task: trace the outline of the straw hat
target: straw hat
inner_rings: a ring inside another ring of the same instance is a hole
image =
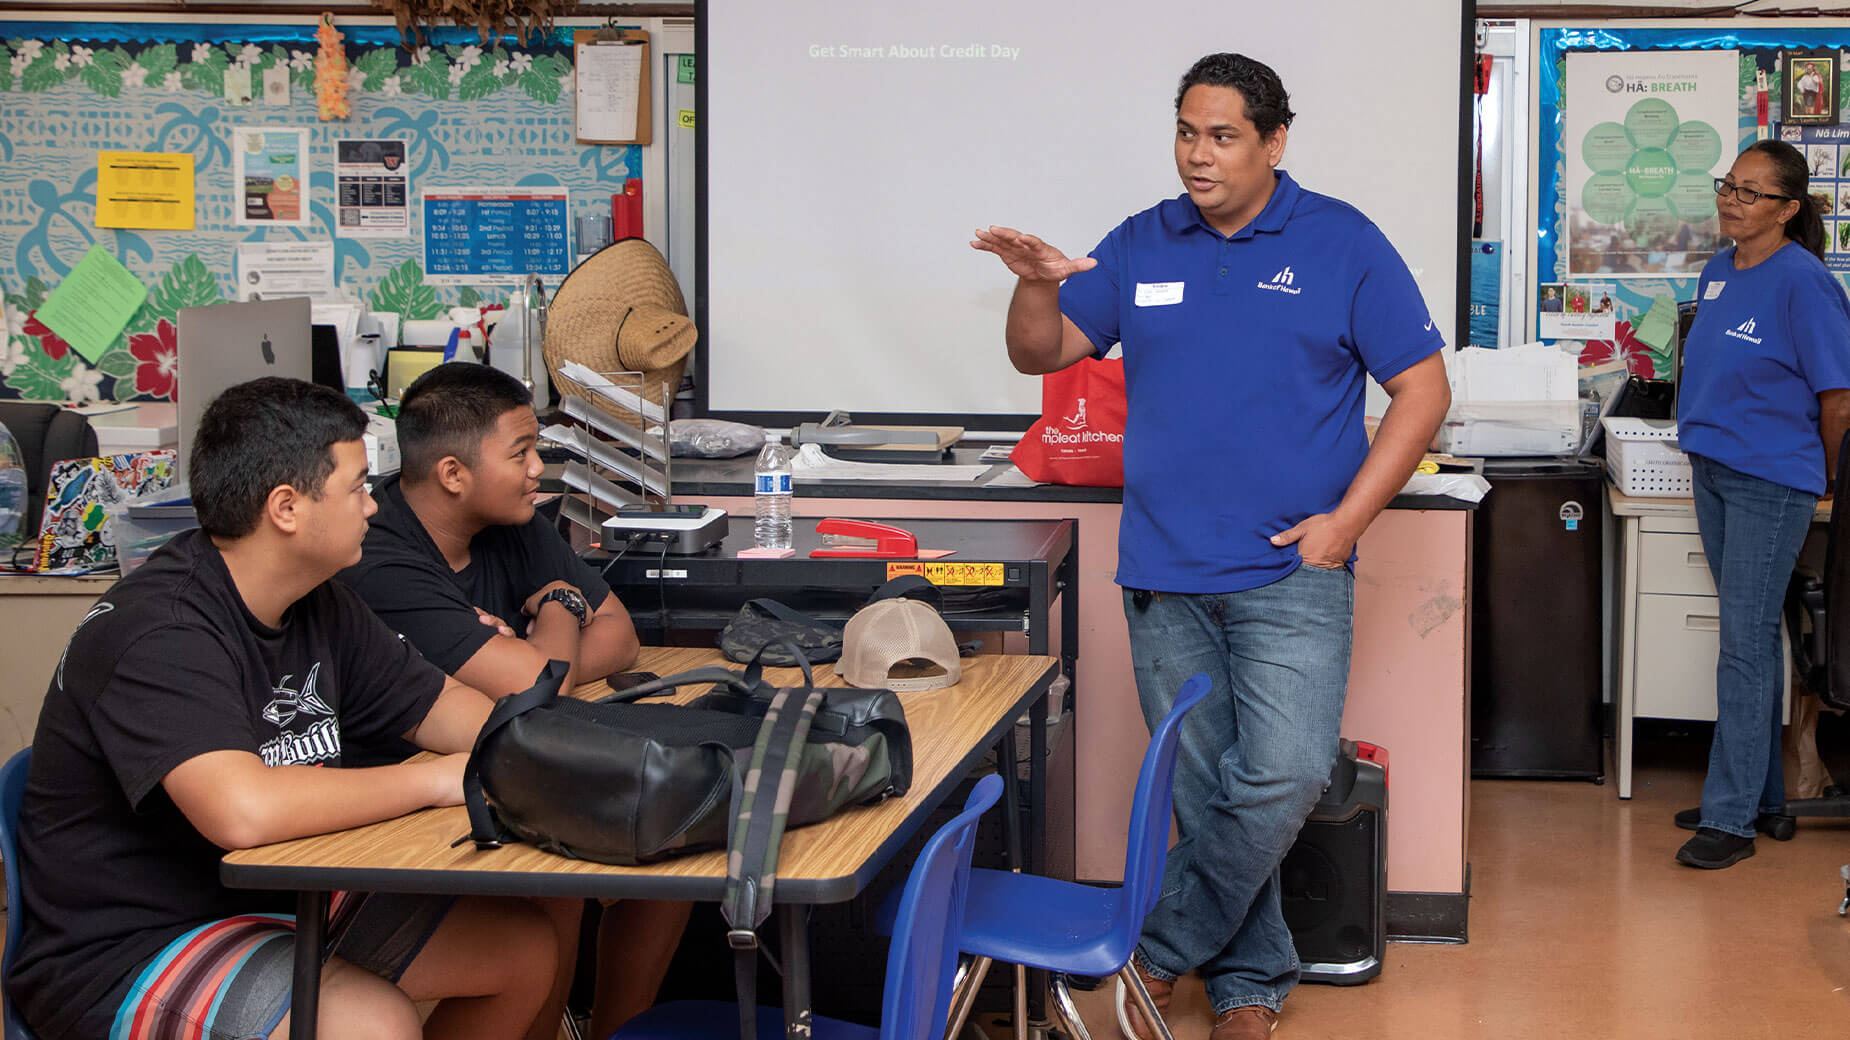
[[[603,248],[578,265],[561,284],[550,302],[542,353],[556,385],[612,413],[626,423],[641,426],[637,416],[610,405],[560,373],[561,364],[572,360],[600,373],[639,372],[642,376],[642,395],[657,404],[672,396],[681,382],[686,356],[698,337],[697,330],[686,314],[685,299],[663,256],[643,238],[626,238]],[[634,387],[618,378],[619,386]]]

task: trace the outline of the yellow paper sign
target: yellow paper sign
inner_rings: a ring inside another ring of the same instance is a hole
[[[681,109],[677,112],[678,118],[678,124],[681,128],[692,129],[696,129],[696,115],[693,110]]]
[[[189,153],[141,153],[104,151],[99,153],[95,223],[97,227],[182,230],[195,228],[194,156]]]

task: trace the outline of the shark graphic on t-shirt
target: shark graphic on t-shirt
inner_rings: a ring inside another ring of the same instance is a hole
[[[294,673],[284,675],[272,688],[274,699],[263,709],[262,714],[265,719],[279,726],[285,726],[298,715],[332,715],[332,710],[317,694],[319,663],[315,663],[301,684],[299,692],[290,690],[287,685]]]
[[[262,744],[258,752],[267,766],[306,765],[339,759],[341,752],[341,735],[339,723],[331,708],[317,693],[319,666],[317,662],[304,678],[297,690],[291,690],[288,684],[294,673],[284,675],[272,688],[273,699],[262,711],[262,718],[282,728],[299,718],[323,716],[299,733],[285,729],[276,737]]]

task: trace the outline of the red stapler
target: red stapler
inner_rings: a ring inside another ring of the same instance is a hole
[[[818,520],[816,528],[825,545],[808,553],[811,558],[916,558],[918,554],[917,538],[911,532],[890,525],[864,520],[831,517]]]

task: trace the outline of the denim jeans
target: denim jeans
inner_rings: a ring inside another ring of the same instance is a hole
[[[1154,594],[1142,608],[1128,589],[1124,601],[1141,707],[1151,729],[1166,715],[1184,679],[1200,671],[1212,679],[1211,693],[1183,720],[1173,795],[1179,841],[1168,853],[1160,900],[1145,920],[1137,960],[1156,978],[1172,978],[1199,968],[1216,1014],[1255,1003],[1277,1011],[1299,978],[1300,964],[1280,904],[1279,867],[1327,783],[1337,752],[1351,651],[1354,577],[1346,568],[1323,570],[1304,565],[1272,585],[1230,594]]]
[[[1691,454],[1695,507],[1703,548],[1719,594],[1720,644],[1716,675],[1717,719],[1702,796],[1700,826],[1752,838],[1756,813],[1783,811],[1785,803],[1781,749],[1781,696],[1784,674],[1779,628],[1782,603],[1817,501],[1810,493],[1749,475],[1702,456]]]

